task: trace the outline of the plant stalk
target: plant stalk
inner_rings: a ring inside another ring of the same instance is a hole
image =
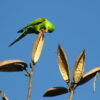
[[[74,90],[71,90],[70,93],[69,100],[72,100],[74,94]]]
[[[34,64],[33,64],[31,65],[30,66],[29,79],[29,85],[27,97],[27,100],[30,100],[32,91],[32,84],[33,74]]]

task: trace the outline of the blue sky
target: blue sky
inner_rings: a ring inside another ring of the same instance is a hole
[[[81,51],[85,48],[86,50],[86,57],[85,72],[86,72],[92,69],[97,66],[100,66],[100,11],[100,1],[98,0],[58,0],[48,0],[50,1],[44,0],[8,0],[10,1],[1,0],[0,3],[0,56],[0,60],[14,59],[18,59],[23,60],[29,64],[30,64],[31,60],[31,53],[34,41],[36,37],[36,34],[28,35],[24,38],[11,47],[9,49],[8,45],[18,36],[17,31],[22,28],[30,22],[37,18],[41,17],[45,17],[52,22],[55,26],[55,31],[51,34],[47,33],[45,36],[45,42],[43,50],[40,58],[35,68],[33,76],[33,81],[32,100],[67,100],[69,95],[70,94],[67,94],[51,98],[46,98],[42,97],[43,94],[48,88],[58,86],[62,86],[66,87],[66,85],[63,80],[61,76],[58,68],[57,57],[57,50],[58,44],[61,44],[67,54],[70,66],[71,73],[72,71],[73,73],[73,68],[76,58]],[[0,89],[8,96],[10,100],[19,100],[23,99],[23,100],[27,98],[28,82],[28,78],[24,76],[25,72],[13,73],[2,73],[1,71],[0,76]],[[93,93],[93,80],[92,80],[86,84],[76,89],[75,94],[73,100],[91,100],[89,99],[94,100],[99,98],[100,96],[100,85],[99,87],[100,82],[100,78],[98,76],[97,84],[97,88],[95,93]]]

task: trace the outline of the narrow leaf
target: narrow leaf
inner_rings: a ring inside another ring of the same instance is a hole
[[[6,60],[4,61],[0,61],[0,71],[3,72],[13,72],[26,70],[27,65],[24,61],[20,60]]]
[[[44,35],[41,33],[40,32],[38,36],[37,36],[35,41],[34,44],[32,52],[32,61],[35,65],[39,59],[39,58],[41,54],[44,42]]]
[[[83,50],[79,55],[76,60],[74,68],[74,74],[73,78],[75,83],[78,83],[80,80],[82,76],[82,74],[84,70],[85,56],[85,50]]]
[[[58,48],[58,63],[61,74],[64,80],[64,81],[69,82],[70,80],[70,72],[69,67],[68,60],[63,48],[59,45]]]
[[[84,74],[83,74],[82,78],[78,84],[78,85],[82,85],[89,81],[90,80],[94,77],[96,77],[94,76],[98,73],[96,72],[100,72],[100,67],[97,67],[95,68]]]
[[[43,96],[46,97],[51,97],[61,95],[67,93],[68,93],[68,89],[64,87],[52,87],[54,88],[49,88],[44,94]]]

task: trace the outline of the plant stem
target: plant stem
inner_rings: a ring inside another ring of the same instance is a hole
[[[69,100],[72,100],[74,94],[74,90],[71,90],[70,93]]]
[[[30,65],[30,69],[29,76],[29,86],[28,91],[27,100],[30,100],[31,96],[32,89],[32,85],[33,73],[34,65],[32,65],[34,64]]]

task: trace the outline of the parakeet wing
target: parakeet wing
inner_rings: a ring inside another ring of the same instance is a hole
[[[18,33],[23,32],[23,30],[29,26],[32,26],[37,25],[45,21],[47,19],[43,18],[38,18],[40,19],[37,19],[28,24],[27,26],[22,29],[18,31]]]

